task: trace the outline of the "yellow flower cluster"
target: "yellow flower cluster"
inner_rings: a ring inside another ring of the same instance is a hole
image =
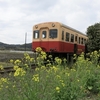
[[[15,78],[17,76],[23,76],[27,73],[26,72],[23,68],[17,68],[14,74]]]
[[[36,82],[39,82],[39,74],[35,74],[35,76],[34,74],[32,80]]]
[[[30,58],[30,62],[33,62],[34,60],[34,58]]]
[[[46,70],[46,67],[45,66],[41,66],[42,71],[43,70]]]
[[[60,88],[58,87],[57,86],[55,90],[58,92],[56,93],[60,93]]]
[[[7,83],[7,80],[9,79],[5,78],[1,78],[0,81],[0,83],[3,82]]]
[[[39,47],[37,47],[36,50],[36,52],[41,52],[43,50]]]
[[[14,68],[14,70],[16,70],[20,67],[19,66],[15,65]]]
[[[20,65],[21,61],[22,60],[16,59],[18,60],[15,60],[14,64],[16,65]]]
[[[39,70],[38,66],[36,69],[35,67],[35,71],[39,71]]]
[[[0,70],[3,70],[4,69],[2,65],[0,65]]]
[[[59,58],[57,57],[56,56],[55,61],[57,64],[61,64],[62,62],[63,61]]]
[[[25,67],[28,68],[28,64],[24,64]]]
[[[12,59],[11,58],[10,63],[13,63],[15,61]]]
[[[51,70],[52,71],[57,72],[59,68],[58,68],[54,66],[50,68]]]
[[[46,59],[47,58],[47,54],[43,51],[41,51],[41,57],[42,59]]]
[[[30,60],[32,58],[28,55],[30,54],[25,53],[24,55],[26,60]]]
[[[2,89],[4,84],[7,83],[8,85],[8,79],[6,78],[0,78],[0,91]]]

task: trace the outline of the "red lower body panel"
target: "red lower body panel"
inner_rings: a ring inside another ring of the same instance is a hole
[[[37,47],[41,47],[45,52],[52,52],[65,53],[74,53],[74,44],[72,43],[67,42],[53,41],[55,42],[51,41],[44,41],[40,42],[33,42],[32,45],[32,49],[34,52]],[[79,55],[82,51],[83,53],[85,49],[85,46],[83,45],[77,45],[77,52]]]

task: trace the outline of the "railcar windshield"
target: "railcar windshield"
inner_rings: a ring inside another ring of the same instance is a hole
[[[57,38],[57,33],[58,33],[57,29],[50,29],[49,37],[52,38]]]
[[[33,37],[34,39],[38,39],[39,37],[39,31],[37,30],[36,29],[33,33]]]
[[[46,31],[43,31],[42,33],[42,37],[43,39],[46,38]]]

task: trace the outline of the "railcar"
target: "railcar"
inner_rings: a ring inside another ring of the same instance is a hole
[[[41,47],[45,52],[50,53],[56,54],[59,55],[59,54],[65,56],[66,54],[69,55],[75,54],[79,54],[83,52],[85,52],[85,44],[88,38],[86,35],[81,32],[80,32],[77,30],[70,27],[59,22],[46,22],[44,23],[40,23],[33,26],[33,36],[32,45],[32,49],[34,52],[37,47]]]

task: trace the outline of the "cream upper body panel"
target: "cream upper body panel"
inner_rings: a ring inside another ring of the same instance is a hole
[[[33,26],[33,31],[38,30],[40,31],[40,34],[41,35],[41,32],[43,32],[43,30],[46,30],[48,35],[47,34],[47,38],[42,41],[47,41],[49,38],[49,42],[51,40],[52,42],[52,38],[49,37],[49,33],[50,29],[57,29],[57,38],[53,39],[54,41],[58,41],[59,39],[59,35],[60,23],[58,22],[47,22],[43,23],[37,24]],[[33,40],[35,41],[39,41],[40,38],[36,39]],[[40,36],[40,37],[41,37],[41,36]]]
[[[81,32],[79,32],[79,31],[68,26],[58,22],[47,22],[43,23],[37,24],[33,26],[33,31],[38,30],[39,30],[40,34],[40,38],[34,39],[32,40],[37,41],[41,40],[44,41],[49,41],[47,40],[52,41],[61,41],[66,42],[65,40],[66,40],[66,33],[69,33],[70,34],[69,39],[69,41],[66,41],[69,42],[70,42],[71,38],[71,36],[74,36],[73,39],[74,37],[73,42],[73,43],[77,43],[78,44],[79,43],[80,45],[82,40],[83,41],[84,39],[84,41],[88,39],[86,35]],[[57,29],[57,38],[53,38],[55,39],[49,37],[50,28],[51,29]],[[45,29],[47,33],[47,37],[45,39],[41,39],[42,36],[41,35],[44,30],[45,32]],[[62,41],[62,31],[64,31],[63,36],[64,39]]]

